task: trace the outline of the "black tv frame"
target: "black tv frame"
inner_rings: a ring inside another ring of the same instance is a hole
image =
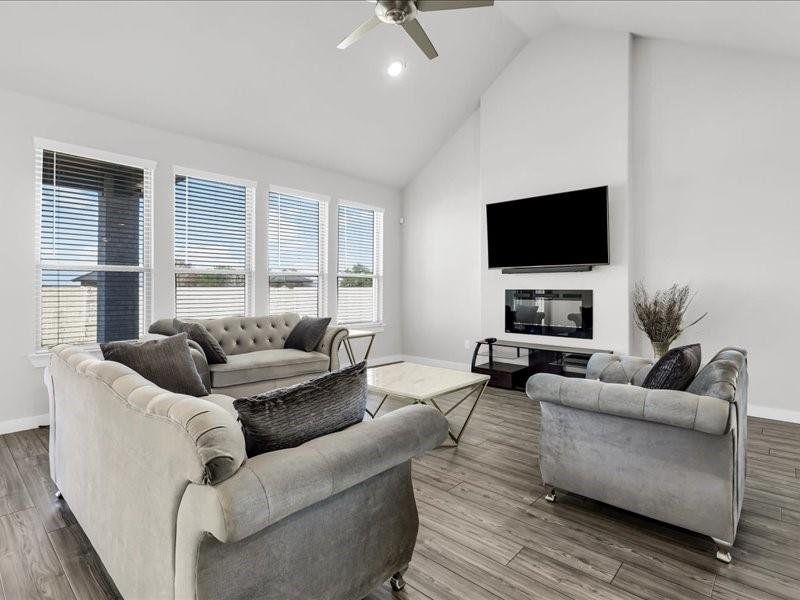
[[[545,199],[551,197],[564,196],[578,192],[587,192],[601,189],[605,191],[606,221],[605,254],[608,259],[604,262],[578,263],[541,264],[523,265],[504,265],[488,266],[490,270],[500,270],[504,274],[545,273],[590,271],[596,266],[606,266],[610,264],[610,241],[609,196],[608,192],[609,186],[597,186],[589,188],[585,188],[512,200],[486,205],[487,225],[487,261],[488,259],[488,245],[489,241],[488,218],[489,206],[514,202]]]

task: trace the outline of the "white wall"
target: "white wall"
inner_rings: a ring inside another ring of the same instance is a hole
[[[406,355],[462,364],[468,363],[471,357],[472,345],[465,346],[465,340],[476,340],[480,335],[481,304],[480,245],[479,115],[476,110],[407,187],[403,192],[402,261],[403,350]]]
[[[583,344],[650,355],[649,342],[630,325],[629,292],[634,282],[643,278],[650,289],[686,281],[698,291],[692,314],[709,311],[709,316],[679,339],[679,343],[701,342],[706,360],[724,345],[741,345],[749,350],[751,413],[800,422],[800,384],[792,376],[800,325],[797,319],[800,281],[795,275],[800,264],[800,172],[797,146],[800,134],[800,60],[671,42],[589,30],[559,29],[531,41],[483,95],[479,110],[404,191],[407,226],[403,233],[404,352],[445,361],[467,362],[462,337],[491,335],[546,342],[553,338],[503,334],[503,305],[505,288],[589,288],[595,291],[595,338]],[[586,274],[504,275],[486,268],[484,203],[605,184],[611,185],[611,265]],[[481,222],[477,245],[480,250],[481,331],[471,327],[475,307],[465,295],[474,289],[475,221]],[[478,125],[480,205],[475,213],[475,175],[466,165],[475,164],[475,121]],[[441,302],[454,290],[464,298],[453,311]]]
[[[157,161],[154,195],[154,319],[174,315],[174,287],[172,271],[173,183],[172,166],[177,165],[257,181],[256,244],[256,313],[266,313],[266,193],[270,184],[282,186],[385,208],[384,305],[385,332],[378,336],[374,350],[374,357],[400,354],[401,347],[400,314],[400,193],[396,190],[327,171],[239,149],[147,127],[13,93],[0,92],[0,195],[3,211],[0,221],[0,250],[2,258],[2,279],[5,283],[0,302],[3,310],[5,343],[0,344],[0,377],[4,392],[0,401],[0,427],[34,423],[25,419],[46,413],[47,405],[41,370],[32,367],[27,357],[34,349],[35,306],[34,191],[34,136]],[[332,200],[330,220],[330,247],[331,267],[335,264],[336,235],[335,204]],[[331,299],[335,300],[335,281],[331,273]],[[14,424],[4,423],[21,419]]]
[[[569,340],[570,345],[627,351],[629,346],[628,182],[629,34],[565,28],[555,30],[532,40],[520,53],[482,96],[480,115],[480,176],[482,200],[484,204],[582,188],[609,185],[610,264],[585,273],[506,275],[487,268],[485,236],[485,209],[481,209],[482,229],[482,334],[531,342],[554,343],[553,337],[504,333],[505,290],[516,288],[555,289],[594,289],[594,340]],[[532,232],[530,243],[535,247],[536,239]]]
[[[631,227],[635,251],[632,274],[634,279],[644,278],[650,287],[664,287],[675,281],[690,283],[698,292],[693,311],[710,311],[706,319],[679,339],[680,343],[701,342],[706,359],[724,345],[740,345],[749,350],[750,389],[749,402],[755,414],[800,420],[800,384],[794,374],[800,328],[798,317],[800,246],[800,156],[797,151],[800,132],[800,61],[649,39],[635,39],[633,56],[632,135],[633,210]],[[637,334],[635,346],[638,351],[649,351],[647,341]]]

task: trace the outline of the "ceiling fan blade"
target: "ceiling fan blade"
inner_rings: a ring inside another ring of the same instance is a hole
[[[364,35],[376,26],[382,22],[374,14],[372,17],[360,25],[337,45],[337,49],[345,49],[362,38]]]
[[[430,59],[434,59],[439,55],[426,33],[417,19],[412,19],[402,23],[401,25],[426,56]]]
[[[495,0],[417,0],[416,4],[418,10],[423,12],[428,11],[433,11],[480,7],[493,6]]]

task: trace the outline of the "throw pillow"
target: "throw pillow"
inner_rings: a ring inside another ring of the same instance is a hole
[[[170,337],[144,341],[117,341],[101,344],[101,349],[104,359],[118,362],[129,367],[157,386],[172,392],[194,396],[206,396],[207,392],[190,353],[187,334],[181,333]]]
[[[701,348],[699,344],[693,344],[672,349],[663,355],[654,365],[643,382],[642,387],[652,389],[660,389],[685,390],[693,380],[698,371],[701,361]]]
[[[203,351],[209,364],[222,364],[227,363],[227,357],[225,352],[219,343],[205,327],[202,323],[192,322],[185,322],[178,319],[173,320],[174,327],[177,332],[183,332],[187,334],[189,339],[197,343]]]
[[[309,352],[316,348],[324,336],[331,319],[330,317],[322,318],[316,318],[304,317],[295,326],[291,331],[285,341],[284,348],[288,348],[301,350]]]
[[[367,400],[366,361],[356,365],[289,387],[275,390],[248,398],[235,400],[233,404],[238,413],[245,439],[247,456],[251,457],[266,452],[298,446],[317,437],[339,431],[363,420]]]

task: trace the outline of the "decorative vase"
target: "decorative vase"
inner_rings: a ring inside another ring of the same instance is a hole
[[[656,341],[651,341],[655,360],[659,359],[668,351],[670,346],[670,342]]]

